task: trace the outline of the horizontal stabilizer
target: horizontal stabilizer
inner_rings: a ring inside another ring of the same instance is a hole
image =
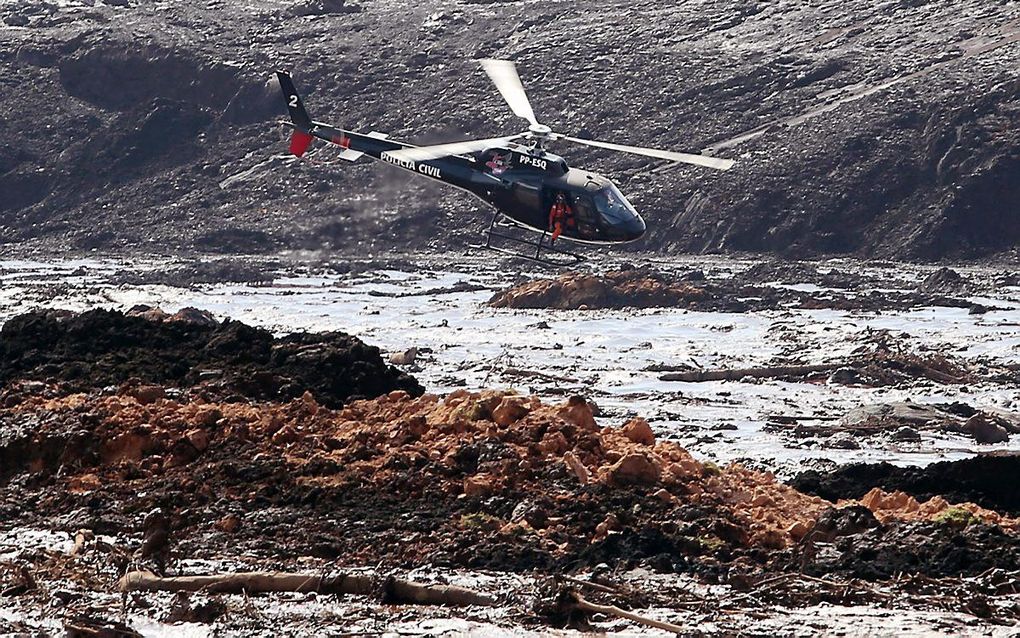
[[[338,157],[343,160],[353,162],[361,158],[364,154],[363,152],[350,149],[346,149],[340,153]]]

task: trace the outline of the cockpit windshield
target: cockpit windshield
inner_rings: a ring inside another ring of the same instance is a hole
[[[622,193],[613,185],[610,184],[596,192],[594,197],[597,209],[602,216],[609,222],[617,222],[627,220],[634,217],[633,208]]]

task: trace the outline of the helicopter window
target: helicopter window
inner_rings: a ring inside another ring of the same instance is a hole
[[[582,223],[587,223],[591,224],[596,222],[597,217],[596,210],[590,197],[584,194],[578,194],[573,197],[573,209],[578,221]]]
[[[595,200],[596,206],[599,212],[606,220],[611,222],[622,221],[633,216],[632,207],[620,191],[611,184],[599,190],[595,195]]]

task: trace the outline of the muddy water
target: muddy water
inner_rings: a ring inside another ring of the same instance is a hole
[[[866,440],[859,449],[836,449],[819,439],[796,440],[764,428],[773,419],[795,416],[829,424],[861,404],[910,400],[921,404],[961,401],[976,407],[1007,410],[1020,405],[1020,390],[990,381],[960,387],[919,380],[904,386],[876,388],[766,380],[693,383],[661,382],[649,365],[688,365],[705,369],[753,367],[779,363],[828,363],[848,357],[874,331],[886,330],[913,349],[941,351],[995,366],[1020,362],[1020,288],[996,287],[972,300],[1002,309],[972,316],[966,308],[932,307],[895,312],[786,309],[744,313],[700,312],[672,309],[571,311],[490,309],[484,302],[523,273],[502,270],[485,261],[466,259],[447,263],[339,274],[326,268],[277,267],[272,285],[231,283],[179,287],[123,284],[124,273],[158,272],[168,266],[156,261],[1,262],[0,319],[37,307],[84,309],[97,306],[126,309],[138,303],[172,311],[189,305],[281,332],[297,330],[345,330],[390,353],[418,347],[419,356],[410,370],[429,390],[441,393],[458,388],[509,387],[547,397],[578,393],[591,397],[602,409],[604,423],[617,423],[636,413],[647,417],[659,436],[676,439],[701,457],[722,462],[740,458],[785,474],[827,462],[886,461],[902,465],[921,465],[996,450],[1020,450],[1020,441],[982,446],[961,435],[921,432],[921,441]],[[829,262],[843,270],[890,281],[895,286],[911,285],[925,276],[929,269],[894,264],[870,266],[848,262]],[[667,266],[680,270],[697,267],[716,277],[745,270],[750,262],[718,259],[672,262]],[[826,289],[807,282],[771,283],[825,296]],[[975,280],[990,275],[995,269],[960,269]]]

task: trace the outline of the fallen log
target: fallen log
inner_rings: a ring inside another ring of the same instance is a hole
[[[658,377],[660,381],[695,382],[730,380],[739,380],[746,377],[759,378],[771,378],[791,376],[801,376],[815,373],[832,371],[847,364],[845,363],[767,367],[736,369],[704,370],[663,374]]]
[[[428,585],[391,577],[385,582],[383,603],[402,604],[468,606],[496,606],[496,600],[488,595],[466,588],[450,585]]]
[[[374,596],[389,604],[448,605],[457,606],[494,606],[497,602],[490,596],[470,589],[448,585],[428,585],[394,577],[380,578],[371,574],[351,574],[326,577],[318,575],[277,572],[248,572],[195,576],[160,577],[148,571],[128,572],[119,582],[119,591],[183,591],[192,592],[248,594],[276,592],[310,592]]]
[[[681,635],[687,635],[693,632],[692,627],[684,627],[650,618],[624,610],[616,606],[595,604],[589,601],[576,592],[572,592],[569,604],[575,609],[591,613],[597,613],[624,618],[647,626]]]

